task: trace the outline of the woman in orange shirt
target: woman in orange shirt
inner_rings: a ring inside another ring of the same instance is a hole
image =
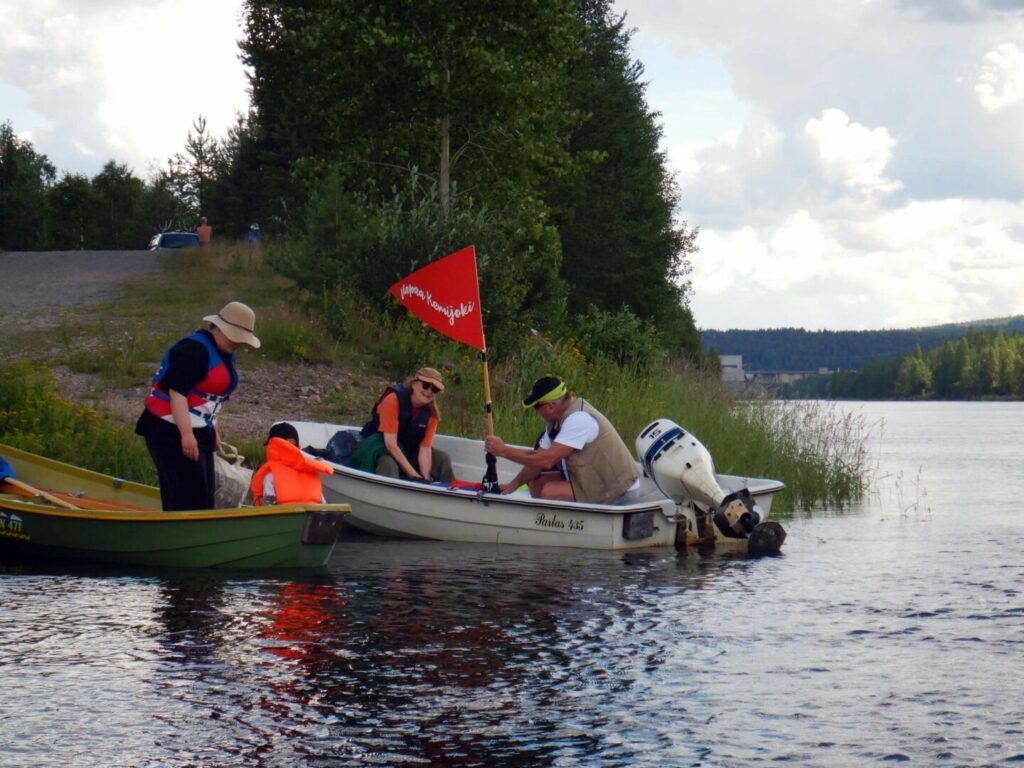
[[[355,468],[391,477],[450,482],[454,477],[450,458],[446,452],[432,448],[433,440],[441,417],[436,398],[444,389],[443,379],[436,369],[424,366],[402,384],[393,384],[386,389],[374,407],[371,418],[361,429],[363,439],[353,453],[351,461]]]

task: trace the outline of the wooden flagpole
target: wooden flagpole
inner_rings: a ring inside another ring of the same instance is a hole
[[[481,327],[481,337],[483,341],[481,353],[485,403],[486,428],[488,437],[494,435],[493,409],[489,379],[489,368],[486,347],[486,343]],[[500,493],[496,467],[496,457],[490,453],[485,453],[486,470],[482,482],[482,492],[495,493]]]
[[[486,347],[486,342],[484,348],[480,353],[482,364],[485,404],[486,426],[486,433],[489,437],[494,435],[494,429],[493,410],[489,379],[489,368]]]

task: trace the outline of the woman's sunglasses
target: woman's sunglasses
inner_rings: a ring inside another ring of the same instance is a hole
[[[437,393],[441,391],[437,386],[431,383],[420,380],[417,380],[422,389],[426,391]]]

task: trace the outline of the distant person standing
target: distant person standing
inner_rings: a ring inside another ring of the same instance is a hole
[[[261,235],[259,225],[255,223],[251,224],[249,229],[245,236],[245,241],[251,245],[255,245],[259,243],[261,239]]]
[[[212,227],[209,225],[206,217],[201,217],[199,226],[197,228],[197,233],[199,241],[199,245],[202,247],[210,245],[212,237]]]

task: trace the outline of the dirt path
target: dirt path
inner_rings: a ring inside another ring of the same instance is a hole
[[[57,326],[60,321],[59,310],[96,304],[112,297],[121,281],[159,271],[159,255],[148,251],[60,251],[56,252],[0,252],[0,272],[3,288],[3,298],[0,302],[0,334],[11,334]]]
[[[0,337],[55,327],[68,320],[61,313],[89,312],[89,307],[114,297],[121,281],[160,271],[160,257],[148,251],[72,251],[68,252],[20,252],[0,253],[0,272],[4,289],[0,309]],[[243,359],[239,365],[240,387],[223,410],[220,421],[222,434],[229,440],[256,440],[262,438],[273,421],[285,419],[362,423],[386,381],[344,367],[263,361],[255,367]],[[104,389],[98,376],[73,372],[64,365],[51,364],[60,394],[66,399],[100,407],[126,423],[135,423],[148,387],[145,383],[131,389]]]

